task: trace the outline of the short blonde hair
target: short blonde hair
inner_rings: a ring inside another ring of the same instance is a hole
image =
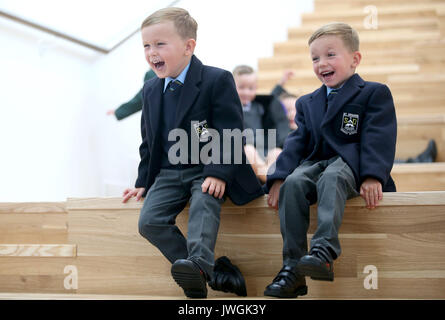
[[[353,52],[359,51],[359,37],[357,32],[350,25],[343,23],[338,22],[334,22],[325,25],[316,30],[309,39],[308,42],[309,46],[315,40],[323,36],[333,35],[341,38],[345,46]]]
[[[247,65],[239,65],[235,67],[232,73],[234,77],[235,76],[239,76],[247,74],[251,74],[255,73],[254,69],[251,67]]]
[[[168,7],[159,10],[155,12],[146,18],[141,25],[141,29],[153,25],[165,22],[172,21],[174,24],[176,30],[180,37],[185,40],[190,39],[190,38],[196,40],[197,36],[197,29],[198,25],[196,21],[191,17],[187,10],[181,8],[173,7]]]

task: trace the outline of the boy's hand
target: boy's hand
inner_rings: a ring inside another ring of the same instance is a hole
[[[131,198],[134,197],[136,197],[136,201],[140,201],[140,200],[142,196],[145,191],[145,188],[127,188],[123,193],[123,197],[124,197],[122,202],[125,203]]]
[[[204,193],[208,192],[209,194],[214,196],[216,198],[220,199],[223,197],[225,190],[226,182],[220,179],[213,177],[207,177],[202,184],[202,192]]]
[[[367,178],[362,184],[360,188],[360,194],[364,199],[366,203],[366,207],[369,209],[373,209],[377,207],[379,200],[380,202],[383,198],[382,186],[379,181],[373,178]]]
[[[273,184],[269,191],[268,198],[268,204],[269,206],[274,208],[274,209],[278,210],[279,195],[281,184],[282,186],[283,180],[275,180]]]

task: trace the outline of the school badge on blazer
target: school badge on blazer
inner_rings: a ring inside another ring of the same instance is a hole
[[[207,142],[209,137],[210,137],[210,132],[209,134],[207,122],[205,119],[204,121],[197,123],[193,123],[194,128],[196,133],[198,137],[200,142]]]
[[[343,115],[342,123],[340,131],[341,130],[344,134],[351,135],[356,134],[358,133],[359,115],[357,114],[348,113],[344,112]]]

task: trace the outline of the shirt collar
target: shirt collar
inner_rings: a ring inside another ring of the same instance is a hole
[[[338,88],[331,88],[327,86],[326,85],[327,91],[327,96],[329,96],[330,92],[335,89],[336,90],[338,91],[339,90],[343,87],[344,83]]]
[[[244,108],[242,108],[244,112],[246,112],[250,111],[252,103],[253,102],[249,102],[248,104],[241,106]]]
[[[179,76],[175,78],[169,77],[166,78],[164,84],[164,93],[168,85],[171,81],[177,80],[184,84],[187,73],[191,63],[191,60],[188,64],[179,75]]]

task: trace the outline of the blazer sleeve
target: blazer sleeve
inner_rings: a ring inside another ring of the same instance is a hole
[[[143,110],[141,117],[141,130],[142,142],[139,148],[140,160],[141,158],[138,168],[138,176],[135,185],[136,188],[145,187],[146,189],[148,177],[148,169],[150,157],[150,154],[147,142],[145,120],[145,113]],[[142,96],[143,98],[143,91]]]
[[[283,150],[278,157],[276,163],[269,168],[266,184],[269,190],[275,180],[284,180],[290,174],[291,174],[300,163],[306,153],[306,150],[309,139],[309,131],[306,124],[303,105],[300,98],[296,103],[297,114],[295,119],[298,126],[298,128],[289,134],[286,140],[285,139]]]
[[[233,138],[230,144],[230,159],[223,159],[229,155],[223,142],[224,133],[224,129],[232,130],[237,129],[243,130],[243,118],[241,105],[232,74],[227,71],[223,71],[216,80],[212,89],[211,97],[212,111],[211,117],[212,121],[212,129],[217,130],[219,134],[219,146],[220,164],[211,163],[204,166],[203,173],[204,177],[215,177],[223,180],[229,185],[234,178],[236,165],[234,163],[235,159],[234,154],[234,143]],[[231,164],[226,164],[228,162]]]
[[[287,92],[281,85],[277,84],[273,89],[271,92],[271,96],[272,95],[278,99],[279,99],[280,95],[283,93],[287,93]]]
[[[389,88],[385,85],[380,85],[373,93],[369,100],[361,130],[360,163],[360,182],[368,177],[372,177],[378,180],[385,186],[390,176],[390,173],[394,162],[395,154],[397,130],[397,123],[395,109],[392,96]]]

